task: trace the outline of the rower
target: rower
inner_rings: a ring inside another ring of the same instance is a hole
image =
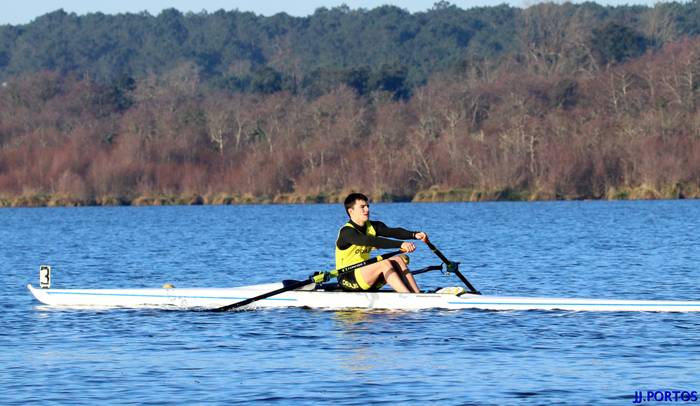
[[[335,253],[336,261],[336,270],[369,259],[371,251],[378,248],[383,249],[398,248],[409,253],[415,251],[416,247],[412,242],[398,241],[415,239],[428,243],[427,233],[420,231],[411,231],[401,228],[391,228],[379,221],[369,221],[369,199],[362,193],[351,193],[344,201],[345,210],[349,217],[349,221],[341,227],[338,234]],[[338,277],[339,284],[344,291],[376,291],[388,283],[395,291],[403,293],[419,293],[420,291],[414,278],[408,269],[408,256],[403,255],[370,264]]]

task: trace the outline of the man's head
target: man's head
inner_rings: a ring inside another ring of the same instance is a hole
[[[351,193],[345,198],[344,203],[345,208],[348,215],[356,224],[361,225],[369,219],[369,209],[368,198],[366,195],[359,193]]]

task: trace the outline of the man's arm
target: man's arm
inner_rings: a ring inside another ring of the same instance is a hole
[[[393,228],[386,226],[383,222],[377,221],[371,221],[372,224],[376,231],[378,236],[382,236],[387,237],[403,240],[416,239],[416,232],[407,230],[399,227]]]
[[[385,238],[368,236],[362,233],[353,227],[347,226],[349,227],[343,227],[340,232],[336,244],[339,249],[346,249],[351,245],[368,246],[372,246],[380,249],[401,248],[402,242]]]

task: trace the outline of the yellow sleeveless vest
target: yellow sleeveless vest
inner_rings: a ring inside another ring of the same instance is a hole
[[[341,250],[336,246],[335,252],[336,264],[336,269],[340,269],[366,260],[370,258],[370,254],[372,250],[376,249],[375,247],[367,246],[352,245],[345,250]],[[366,222],[366,235],[374,237],[377,233],[369,221]],[[348,222],[338,231],[338,237],[341,230],[346,227],[353,227],[352,224]]]

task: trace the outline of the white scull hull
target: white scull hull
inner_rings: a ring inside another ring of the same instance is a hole
[[[496,296],[465,294],[461,295],[432,293],[404,294],[386,291],[378,292],[352,292],[309,290],[294,290],[258,301],[241,309],[287,307],[301,307],[331,309],[382,309],[405,310],[442,309],[523,310],[611,311],[695,312],[700,311],[700,301],[621,300],[611,299],[557,298]],[[230,288],[84,289],[38,289],[28,284],[29,289],[36,299],[47,305],[67,307],[140,308],[215,309],[283,287],[281,283]]]

